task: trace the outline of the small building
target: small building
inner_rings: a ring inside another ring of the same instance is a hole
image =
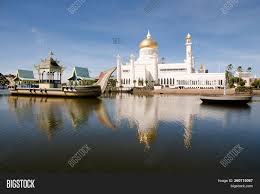
[[[245,86],[249,86],[247,87],[251,86],[252,82],[254,81],[254,77],[252,73],[247,71],[241,71],[243,72],[236,71],[235,73],[235,77],[238,77],[246,81]]]
[[[60,65],[58,60],[54,59],[54,55],[51,51],[46,59],[42,60],[40,64],[34,66],[38,72],[39,80],[39,88],[43,89],[56,88],[60,88],[61,86],[62,76],[64,69],[64,67]]]
[[[29,70],[24,70],[18,69],[16,75],[16,76],[13,80],[16,84],[17,85],[21,87],[25,87],[29,88],[31,87],[35,87],[35,86],[38,82],[38,81],[34,76],[34,75],[33,71]]]
[[[94,82],[95,80],[95,79],[90,77],[89,73],[88,68],[80,67],[74,67],[72,74],[68,79],[71,85],[87,85]]]

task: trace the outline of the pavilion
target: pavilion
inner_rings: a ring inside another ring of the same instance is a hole
[[[15,79],[14,77],[14,81],[16,84],[17,82],[19,86],[24,87],[31,87],[34,85],[32,84],[37,84],[38,80],[34,77],[34,75],[33,71],[29,70],[24,70],[18,69],[16,75]]]
[[[54,59],[54,55],[53,52],[50,52],[48,57],[46,59],[42,60],[40,64],[34,66],[38,72],[39,78],[39,88],[47,89],[52,88],[60,88],[61,86],[62,76],[64,69],[64,67],[60,65],[58,60]]]
[[[89,81],[91,83],[96,80],[95,79],[90,77],[89,74],[88,68],[80,67],[74,67],[72,74],[68,79],[69,80],[71,84],[76,85],[84,85],[86,83],[87,85]]]

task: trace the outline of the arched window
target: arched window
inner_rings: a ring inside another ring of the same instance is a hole
[[[172,78],[170,78],[170,85],[172,85]]]
[[[166,83],[166,79],[164,77],[164,86]]]
[[[167,86],[169,83],[169,79],[167,77]]]

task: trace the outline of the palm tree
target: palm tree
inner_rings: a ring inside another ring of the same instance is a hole
[[[241,73],[243,70],[242,71],[242,66],[238,66],[237,70],[239,77],[239,86],[240,84],[241,79],[240,76],[241,78]]]
[[[228,72],[229,71],[232,71],[233,69],[233,65],[231,64],[230,63],[227,67]]]
[[[238,72],[242,72],[243,70],[242,71],[242,66],[238,66],[237,71]]]
[[[227,82],[227,83],[229,87],[232,87],[233,84],[231,84],[232,82],[231,83],[233,76],[233,71],[232,73],[233,69],[233,65],[231,64],[229,64],[226,69],[225,75]]]

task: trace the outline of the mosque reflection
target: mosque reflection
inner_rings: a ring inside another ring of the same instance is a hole
[[[181,124],[181,127],[184,131],[183,138],[184,136],[184,145],[186,149],[190,149],[191,147],[192,132],[194,116],[192,110],[193,106],[186,106],[186,103],[190,104],[190,102],[185,100],[181,102],[181,103],[174,98],[165,96],[151,96],[153,97],[145,96],[137,96],[125,94],[116,96],[117,117],[120,119],[128,119],[130,127],[131,126],[135,125],[138,131],[138,138],[140,143],[144,144],[146,150],[150,150],[151,146],[156,140],[158,135],[157,131],[159,127],[159,122],[174,122],[178,128]]]
[[[158,136],[157,130],[158,130],[160,122],[170,123],[171,130],[178,130],[183,131],[183,144],[186,150],[192,149],[192,135],[195,122],[197,118],[202,119],[210,118],[219,122],[225,127],[229,122],[232,117],[239,118],[239,115],[234,115],[242,112],[246,114],[250,113],[250,106],[236,107],[221,106],[219,107],[202,105],[199,97],[189,96],[164,96],[160,95],[150,96],[136,96],[128,94],[120,94],[116,96],[115,104],[117,117],[120,120],[127,119],[129,122],[129,126],[136,126],[138,133],[138,138],[140,143],[144,144],[145,150],[149,150],[151,146],[156,140]]]
[[[196,119],[206,119],[208,118],[219,121],[224,127],[228,125],[231,119],[239,119],[240,114],[250,114],[250,106],[242,107],[228,107],[201,105],[199,97],[189,96],[138,96],[127,94],[117,94],[119,95],[107,96],[110,100],[102,99],[72,99],[50,98],[28,97],[21,97],[9,96],[9,108],[14,112],[19,123],[24,124],[29,123],[39,127],[50,139],[58,132],[63,130],[67,126],[69,122],[73,128],[78,129],[86,126],[91,115],[96,115],[97,120],[105,127],[114,131],[120,129],[119,124],[122,120],[127,120],[129,127],[137,129],[137,137],[140,143],[144,145],[144,151],[150,150],[152,146],[158,139],[158,132],[162,123],[167,123],[167,130],[176,130],[181,132],[183,137],[183,147],[189,151],[192,147],[192,136]],[[115,119],[111,119],[112,114]],[[115,121],[117,118],[118,122]]]

